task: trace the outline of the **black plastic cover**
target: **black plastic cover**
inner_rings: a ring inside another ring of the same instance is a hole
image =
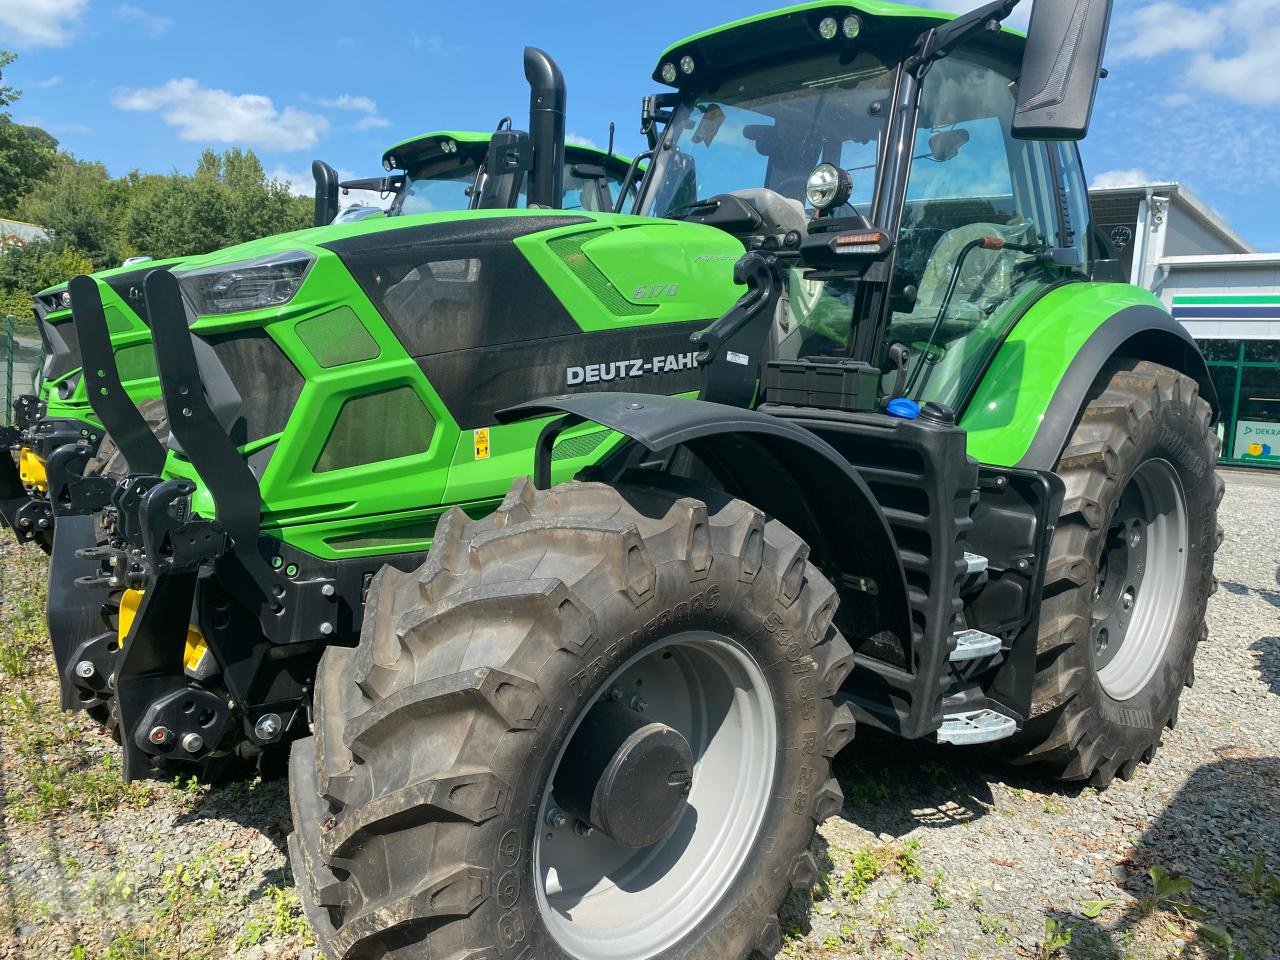
[[[1032,11],[1012,130],[1016,138],[1030,140],[1080,140],[1087,134],[1099,79],[1113,0],[1057,0],[1035,4]]]

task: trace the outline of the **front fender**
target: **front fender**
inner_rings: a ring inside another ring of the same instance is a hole
[[[539,399],[499,412],[499,423],[564,413],[611,428],[654,452],[684,446],[705,465],[726,492],[753,505],[785,524],[808,543],[814,563],[833,579],[847,601],[855,592],[870,601],[875,610],[867,615],[880,627],[905,638],[912,635],[906,580],[889,526],[866,483],[844,457],[814,433],[782,419],[758,412],[702,401],[642,394],[598,393]]]
[[[959,424],[968,432],[968,453],[980,462],[993,465],[1052,471],[1100,373],[1113,358],[1153,361],[1181,371],[1196,380],[1204,397],[1218,413],[1218,401],[1207,367],[1193,339],[1152,294],[1131,285],[1077,283],[1050,292],[1027,311],[1001,345],[965,410]]]

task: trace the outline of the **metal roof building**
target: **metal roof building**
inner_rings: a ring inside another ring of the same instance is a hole
[[[1095,222],[1118,249],[1132,282],[1154,292],[1200,343],[1210,367],[1222,407],[1223,462],[1280,468],[1280,254],[1258,253],[1219,216],[1180,183],[1161,183],[1090,191]]]

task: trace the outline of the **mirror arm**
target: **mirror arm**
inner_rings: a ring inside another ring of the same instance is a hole
[[[975,30],[998,30],[1001,23],[1010,16],[1020,0],[994,0],[985,5],[938,27],[929,29],[917,40],[916,50],[906,62],[906,70],[918,73],[927,69],[934,61],[947,55]]]

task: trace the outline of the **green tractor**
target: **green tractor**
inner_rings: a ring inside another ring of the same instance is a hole
[[[807,3],[693,35],[662,54],[653,77],[673,90],[645,99],[642,116],[651,147],[621,189],[632,214],[492,210],[342,225],[252,244],[145,277],[144,291],[174,443],[159,474],[131,474],[111,491],[109,544],[91,558],[138,606],[119,626],[109,668],[128,778],[292,743],[290,852],[308,915],[328,957],[626,960],[733,960],[773,956],[781,943],[776,911],[790,889],[814,884],[813,830],[843,806],[830,764],[860,724],[897,737],[989,749],[1055,777],[1103,785],[1152,757],[1192,675],[1219,542],[1215,391],[1194,342],[1150,294],[1123,283],[1105,240],[1093,229],[1077,142],[1088,128],[1112,5],[1095,0],[1036,5],[1027,37],[1001,27],[1018,0],[998,0],[961,17],[871,0]],[[146,437],[103,355],[85,349],[94,408],[114,437]],[[528,142],[511,146],[513,176],[564,133],[554,91],[535,93]],[[99,283],[78,277],[69,288],[82,345],[105,337]],[[226,287],[229,274],[271,293],[272,307],[250,309]],[[557,195],[558,164],[530,176],[530,207]]]
[[[20,542],[36,542],[49,552],[58,515],[55,503],[71,508],[69,483],[87,474],[122,476],[126,466],[92,410],[81,375],[81,359],[66,283],[35,294],[34,308],[48,357],[44,370],[41,394],[16,397],[14,426],[0,429],[0,449],[17,451],[16,467],[0,455],[0,525],[10,526]],[[341,182],[332,167],[320,160],[312,163],[316,184],[315,222],[317,226],[385,216],[382,208],[360,205],[343,208],[339,197],[353,191],[373,191],[390,198],[385,217],[465,210],[472,206],[493,134],[468,131],[445,131],[420,135],[390,147],[381,158],[387,176]],[[167,435],[142,293],[142,279],[153,269],[172,269],[189,257],[127,265],[93,275],[103,283],[104,310],[121,385],[135,403],[148,404],[145,411],[163,442]],[[630,167],[629,159],[585,145],[567,144],[564,153],[564,209],[611,210]],[[497,136],[509,136],[510,121],[504,119]],[[139,467],[158,471],[160,462],[149,462]],[[525,197],[520,192],[510,202],[522,206]]]

